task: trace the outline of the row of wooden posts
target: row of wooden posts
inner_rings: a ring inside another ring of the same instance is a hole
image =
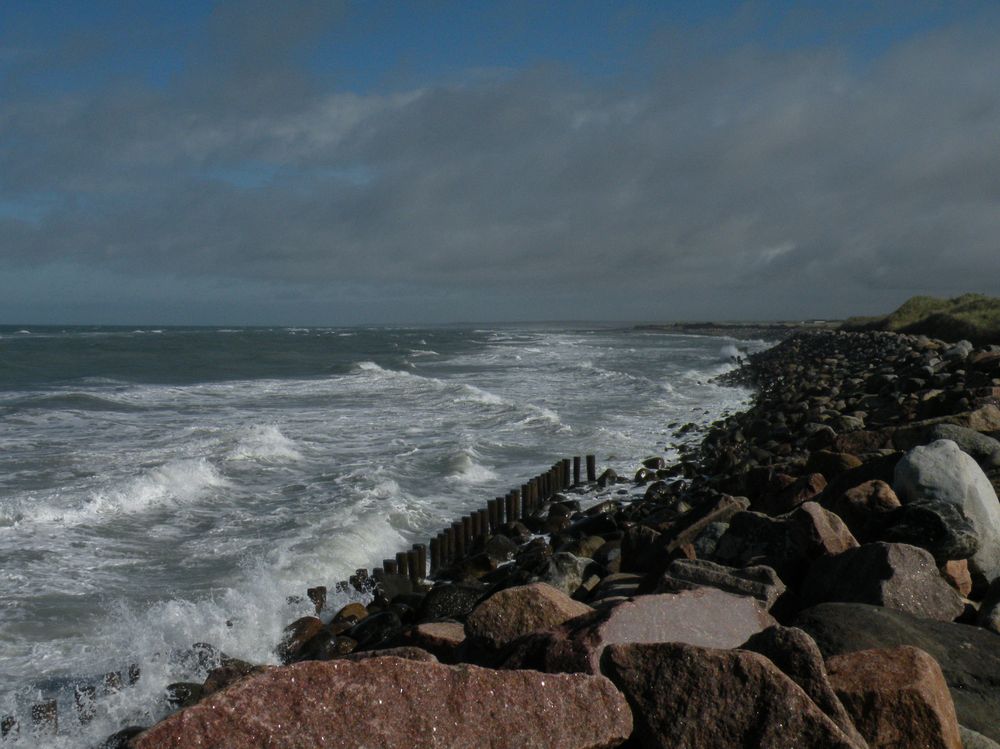
[[[349,580],[337,583],[336,589],[343,592],[351,588],[366,592],[387,575],[403,575],[416,584],[428,576],[432,577],[441,569],[463,558],[478,540],[497,533],[502,525],[528,517],[556,493],[580,484],[584,460],[577,456],[559,461],[550,468],[504,496],[489,500],[485,507],[463,517],[444,529],[426,544],[414,544],[411,549],[398,552],[393,559],[384,559],[381,567],[372,570],[360,569]],[[58,732],[58,704],[55,698],[31,705],[32,732],[53,735]],[[77,718],[81,724],[88,724],[95,716],[98,688],[94,685],[77,685],[74,689],[74,701]],[[20,724],[15,716],[0,717],[0,739],[14,738],[20,734]],[[103,676],[103,695],[115,694],[123,687],[123,672],[113,672]],[[308,589],[308,596],[319,611],[325,604],[327,589],[323,586]],[[588,454],[585,458],[587,482],[596,481],[596,457]],[[133,665],[128,668],[127,685],[134,685],[140,677],[139,666]]]
[[[96,684],[79,684],[74,686],[74,702],[76,718],[80,724],[87,725],[96,716],[97,698],[117,693],[125,686],[134,686],[142,675],[138,664],[131,664],[124,676],[122,671],[109,672],[99,679],[101,688]],[[30,706],[31,732],[36,735],[56,735],[59,725],[58,704],[57,699],[48,699]],[[13,740],[19,736],[21,728],[20,723],[16,716],[8,715],[0,718],[0,740]]]
[[[476,542],[484,537],[495,534],[503,524],[523,519],[531,515],[556,493],[582,483],[582,474],[585,467],[587,482],[596,481],[596,457],[592,455],[562,459],[550,468],[504,496],[489,500],[485,507],[460,518],[445,528],[426,544],[414,544],[410,549],[398,552],[393,559],[384,559],[382,565],[370,571],[364,568],[358,569],[350,580],[337,583],[336,591],[346,591],[352,588],[363,592],[369,590],[387,575],[400,575],[409,578],[414,585],[458,560],[465,558]],[[308,595],[315,605],[317,612],[324,607],[327,592],[325,586],[308,589]]]

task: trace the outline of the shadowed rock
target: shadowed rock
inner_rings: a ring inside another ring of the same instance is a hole
[[[852,741],[860,746],[866,746],[865,740],[857,730],[830,683],[821,651],[809,635],[802,630],[791,627],[775,626],[752,636],[741,647],[746,650],[757,652],[771,660],[783,673],[794,681],[806,694]]]
[[[603,663],[605,673],[625,695],[632,707],[635,723],[635,737],[643,748],[720,749],[724,747],[768,747],[772,749],[827,748],[857,749],[860,745],[851,741],[806,695],[799,687],[764,656],[743,650],[715,650],[677,643],[611,645],[605,652]]]
[[[794,624],[810,634],[826,657],[860,650],[911,645],[927,652],[939,663],[951,693],[960,723],[996,741],[1000,741],[1000,723],[996,720],[1000,712],[1000,636],[980,628],[965,625],[922,619],[885,608],[858,604],[825,603],[802,612]]]
[[[932,556],[926,550],[904,544],[883,543],[879,542],[846,551],[836,556],[820,559],[813,563],[806,578],[800,595],[803,605],[808,606],[827,601],[852,602],[878,605],[922,617],[944,621],[952,621],[962,613],[964,606],[959,594],[943,580]]]

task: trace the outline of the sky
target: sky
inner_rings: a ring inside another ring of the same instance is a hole
[[[886,313],[914,294],[1000,293],[1000,4],[962,1],[694,2],[285,0],[0,0],[0,324],[184,324],[337,325],[549,320],[781,320]]]

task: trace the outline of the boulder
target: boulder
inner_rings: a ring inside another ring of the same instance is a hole
[[[403,645],[420,648],[432,654],[440,661],[444,663],[454,663],[459,660],[458,653],[466,638],[464,625],[458,622],[439,621],[418,624],[403,631],[400,640]]]
[[[308,642],[324,630],[324,624],[319,618],[312,616],[307,616],[294,621],[285,628],[281,641],[276,650],[279,659],[286,664],[297,660]]]
[[[860,735],[829,681],[822,653],[811,637],[802,630],[792,627],[774,626],[752,636],[740,648],[764,655],[802,689],[811,700],[855,743],[863,747],[866,743],[864,738]]]
[[[422,662],[438,662],[437,658],[431,653],[423,648],[412,646],[400,646],[391,648],[369,651],[356,652],[345,655],[340,659],[341,661],[356,662],[378,658],[391,657]]]
[[[505,662],[506,668],[527,668],[550,672],[573,672],[600,673],[600,658],[604,649],[610,644],[680,642],[704,647],[725,648],[737,647],[751,635],[776,623],[757,599],[734,595],[712,588],[699,588],[670,594],[645,595],[570,621],[551,630],[524,637],[512,643]]]
[[[247,680],[167,718],[132,740],[134,749],[178,749],[196,746],[255,748],[370,747],[412,749],[416,747],[489,746],[497,749],[615,747],[630,736],[633,721],[626,700],[608,680],[600,676],[543,674],[523,671],[497,671],[470,666],[452,666],[385,657],[359,661],[306,662],[272,670],[251,680]]]
[[[959,730],[962,741],[963,749],[1000,749],[1000,744],[973,730],[960,725]]]
[[[816,498],[827,487],[827,481],[821,473],[812,473],[794,480],[791,484],[776,494],[766,495],[758,502],[754,506],[769,515],[781,515],[791,511],[805,502]]]
[[[830,508],[847,526],[856,539],[863,542],[875,540],[885,524],[887,514],[900,507],[900,501],[889,484],[880,480],[870,480],[853,487],[831,500]]]
[[[763,565],[759,565],[742,568],[731,567],[700,559],[681,559],[673,561],[658,583],[655,593],[671,593],[703,587],[712,587],[734,594],[756,598],[764,604],[765,609],[770,610],[774,604],[785,591],[785,586],[773,569]]]
[[[805,467],[808,472],[821,474],[827,479],[838,476],[847,471],[862,466],[862,461],[854,454],[821,450],[810,454]],[[824,488],[827,481],[824,481]]]
[[[569,596],[575,593],[589,576],[589,570],[597,570],[597,565],[590,559],[576,556],[567,552],[558,552],[547,559],[541,568],[533,577],[532,582],[546,583]]]
[[[477,606],[466,619],[465,632],[477,645],[493,650],[500,649],[518,637],[540,630],[552,628],[570,619],[594,611],[591,607],[572,599],[563,592],[545,583],[536,583],[503,590],[491,596]]]
[[[915,448],[908,452],[896,467],[893,487],[903,504],[914,502],[941,502],[957,506],[971,524],[979,540],[979,549],[969,560],[970,571],[982,574],[988,581],[1000,576],[1000,501],[989,480],[977,463],[951,440],[939,440],[929,445]]]
[[[922,617],[944,621],[952,621],[962,613],[964,605],[958,593],[942,579],[933,557],[926,550],[904,544],[877,542],[846,551],[836,556],[819,559],[812,564],[800,594],[802,605],[808,606],[823,602],[852,602],[878,605]]]
[[[859,745],[851,741],[830,718],[817,707],[798,686],[765,657],[748,651],[710,649],[679,643],[612,645],[606,650],[603,662],[605,672],[626,697],[633,711],[637,744],[645,748],[720,749],[724,747],[766,747],[773,749],[825,748],[832,747],[858,749]]]
[[[1000,677],[1000,636],[977,627],[923,619],[885,608],[859,604],[825,603],[800,613],[794,624],[811,635],[826,657],[861,650],[911,645],[927,652],[939,663],[952,696],[960,724],[1000,742]]]
[[[902,506],[883,517],[884,525],[879,535],[881,540],[909,544],[927,549],[941,565],[949,560],[969,559],[978,551],[980,544],[979,537],[958,506],[948,503],[933,501],[916,501]]]
[[[909,645],[896,648],[858,651],[828,658],[827,668],[830,681],[857,728],[872,747],[925,747],[929,749],[963,749],[955,708],[939,664],[928,654]]]
[[[761,513],[741,512],[731,518],[729,527],[717,544],[714,558],[719,562],[740,567],[761,564],[774,568],[781,579],[791,585],[796,586],[805,573],[809,562],[820,557],[834,555],[858,546],[857,541],[839,518],[814,502],[806,502],[791,513],[774,519]]]
[[[929,428],[924,435],[924,442],[930,442],[945,439],[955,442],[961,450],[972,457],[982,468],[1000,466],[1000,441],[972,429],[952,424],[938,424]]]
[[[464,620],[487,590],[486,586],[475,584],[455,584],[447,583],[442,585],[437,585],[429,591],[423,601],[418,614],[419,621],[424,622],[442,619]]]

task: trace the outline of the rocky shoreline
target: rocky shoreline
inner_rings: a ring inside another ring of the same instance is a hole
[[[105,748],[216,747],[790,747],[997,747],[1000,740],[1000,500],[1000,349],[886,333],[818,331],[795,332],[773,348],[752,357],[728,379],[757,388],[753,407],[717,423],[672,466],[653,456],[627,478],[610,471],[547,496],[436,567],[432,580],[393,574],[353,582],[371,592],[371,602],[330,611],[318,589],[312,591],[318,614],[291,622],[277,650],[285,666],[261,666],[232,659],[205,644],[196,648],[211,670],[205,683],[170,685],[177,711],[148,729],[129,728],[108,739]]]

